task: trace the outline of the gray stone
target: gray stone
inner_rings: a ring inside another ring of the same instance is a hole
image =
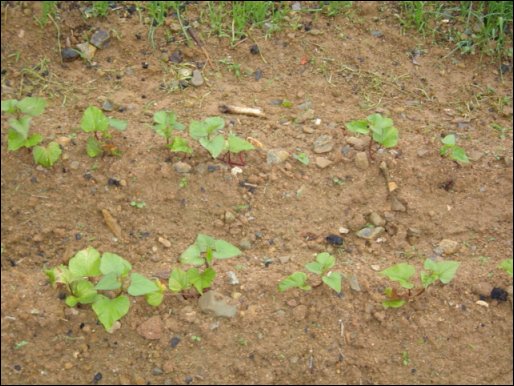
[[[332,161],[324,157],[316,157],[315,162],[316,166],[317,166],[322,169],[323,169],[329,166],[333,163]]]
[[[355,275],[352,274],[348,277],[350,288],[353,290],[357,292],[358,292],[362,291],[357,278]]]
[[[80,56],[76,49],[71,48],[67,47],[62,50],[61,53],[62,60],[65,62],[70,62],[75,60],[79,58]]]
[[[302,7],[301,8],[301,3],[297,1],[292,4],[292,10],[295,11],[300,11]]]
[[[188,173],[191,171],[192,167],[192,166],[184,162],[180,161],[173,164],[173,166],[174,170],[178,173]]]
[[[243,250],[247,250],[251,248],[252,246],[250,239],[244,238],[242,239],[241,239],[239,243],[239,247]]]
[[[351,137],[347,138],[346,142],[355,149],[359,151],[363,151],[364,150],[368,147],[371,140],[372,139],[368,136],[365,136],[361,137]]]
[[[377,237],[386,230],[382,227],[367,227],[360,230],[356,233],[357,236],[364,239],[371,240]]]
[[[109,112],[113,111],[114,107],[113,103],[109,100],[107,99],[103,102],[102,106],[102,110],[108,112]]]
[[[230,304],[231,299],[222,294],[212,290],[205,293],[200,297],[199,302],[199,306],[201,310],[207,313],[211,312],[218,316],[226,317],[231,318],[235,316],[237,311],[237,307]]]
[[[202,85],[203,85],[204,81],[201,71],[197,69],[196,68],[193,72],[191,81],[190,81],[193,86],[198,87]]]
[[[88,43],[81,43],[76,46],[77,48],[82,54],[81,56],[86,60],[88,61],[92,61],[96,52],[96,47]]]
[[[449,239],[444,239],[440,241],[438,245],[441,250],[443,254],[447,256],[456,253],[459,249],[459,243],[456,241]]]
[[[273,165],[282,163],[283,162],[289,157],[289,153],[286,151],[282,149],[270,149],[267,154],[267,164]]]
[[[358,152],[355,157],[355,164],[359,170],[365,170],[369,167],[369,163],[367,154],[364,152]]]
[[[99,49],[103,49],[106,45],[109,42],[110,38],[109,32],[102,29],[98,29],[93,35],[90,40],[90,43],[94,46]]]
[[[322,153],[326,153],[331,151],[334,145],[334,141],[332,136],[326,135],[320,135],[314,142],[313,147],[313,151],[318,154]]]
[[[240,283],[238,278],[237,277],[235,272],[231,271],[229,271],[228,273],[227,271],[228,283],[231,285],[236,285]]]
[[[378,227],[383,227],[386,223],[386,222],[378,213],[374,212],[372,212],[369,216],[369,221],[374,225]]]

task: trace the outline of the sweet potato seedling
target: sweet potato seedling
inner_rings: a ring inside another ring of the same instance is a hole
[[[37,97],[25,97],[24,99],[18,100],[13,99],[1,101],[1,111],[12,116],[8,121],[9,125],[8,134],[8,150],[13,151],[17,150],[23,147],[27,148],[31,148],[40,143],[43,139],[42,135],[38,134],[29,135],[30,128],[32,117],[40,115],[43,113],[46,107],[47,103],[45,99]]]
[[[422,294],[427,288],[438,280],[445,284],[447,284],[453,280],[460,263],[453,261],[443,261],[437,262],[431,259],[426,259],[424,263],[424,268],[428,272],[420,271],[420,277],[422,288],[414,291],[415,286],[410,279],[415,275],[416,271],[415,267],[406,263],[400,263],[392,266],[380,272],[379,274],[388,278],[393,281],[397,282],[404,290],[388,287],[383,291],[387,298],[382,304],[386,308],[398,308],[402,306],[407,302]]]
[[[94,132],[94,137],[90,136],[87,141],[86,150],[88,155],[93,158],[106,153],[110,155],[120,155],[120,152],[118,148],[111,144],[101,142],[99,136],[101,132],[102,138],[107,139],[111,138],[112,134],[108,131],[110,127],[123,132],[126,128],[128,122],[112,118],[106,117],[100,109],[94,106],[89,106],[84,113],[81,122],[81,129],[85,132]]]
[[[181,123],[177,122],[175,113],[168,111],[159,111],[154,114],[153,119],[155,123],[153,127],[155,132],[165,138],[167,147],[173,152],[180,152],[188,154],[192,154],[192,149],[188,144],[187,140],[179,136],[172,136],[174,130],[183,131],[186,127]]]
[[[91,304],[93,310],[106,330],[111,330],[115,322],[128,313],[130,306],[130,302],[128,296],[124,294],[125,290],[130,296],[145,296],[146,301],[153,306],[158,306],[162,301],[165,288],[158,279],[153,281],[137,273],[133,273],[129,276],[132,266],[129,262],[117,254],[106,252],[102,254],[94,248],[90,247],[80,251],[68,261],[68,265],[61,265],[45,271],[52,286],[63,285],[69,293],[64,302],[70,307],[74,307],[78,304]]]
[[[509,259],[505,259],[502,261],[501,262],[498,267],[503,270],[509,275],[512,277],[513,275],[513,259],[511,258]]]
[[[338,272],[333,272],[329,270],[335,265],[335,257],[326,252],[324,252],[317,255],[315,261],[306,264],[305,268],[309,271],[317,275],[321,276],[322,282],[339,294],[341,291],[342,275]],[[307,284],[307,275],[303,272],[295,272],[281,281],[278,286],[279,291],[282,292],[290,288],[299,288],[307,291],[313,288]]]
[[[242,253],[237,247],[223,240],[214,238],[204,234],[198,234],[194,244],[188,247],[181,255],[179,261],[183,264],[198,266],[205,265],[203,272],[196,268],[191,268],[186,271],[176,267],[172,272],[169,278],[169,287],[172,292],[182,292],[194,287],[200,295],[204,289],[209,288],[213,283],[216,273],[212,266],[216,259],[226,259],[238,256]]]
[[[351,121],[346,124],[346,128],[350,131],[355,133],[367,135],[371,132],[373,140],[385,148],[393,147],[397,145],[399,136],[398,129],[394,127],[394,124],[392,119],[384,117],[380,114],[376,113],[370,115],[365,119]]]
[[[456,145],[456,136],[453,134],[449,134],[442,139],[443,146],[440,149],[440,156],[449,156],[453,160],[457,162],[463,163],[465,164],[470,162],[468,158],[464,149]]]

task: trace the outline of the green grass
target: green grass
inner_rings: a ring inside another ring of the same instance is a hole
[[[401,11],[400,22],[405,29],[415,29],[426,37],[429,35],[436,40],[448,41],[454,44],[454,49],[451,53],[459,51],[463,54],[473,54],[477,53],[489,55],[500,59],[512,57],[512,36],[513,6],[511,1],[462,1],[458,2],[418,1],[404,1],[399,3]]]
[[[37,19],[37,21],[40,26],[44,26],[47,24],[49,17],[54,17],[57,11],[57,1],[42,1],[42,4],[41,17]]]

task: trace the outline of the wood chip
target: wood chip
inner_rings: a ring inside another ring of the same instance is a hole
[[[121,240],[123,239],[122,234],[121,228],[114,217],[111,214],[107,209],[102,209],[101,211],[105,222],[107,226],[110,230],[117,238]]]

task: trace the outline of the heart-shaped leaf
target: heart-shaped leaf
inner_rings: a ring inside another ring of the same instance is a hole
[[[223,240],[216,240],[215,242],[215,246],[214,257],[218,259],[225,259],[233,257],[238,256],[242,253],[240,249],[230,243],[227,242]]]
[[[399,282],[400,285],[405,288],[410,289],[415,286],[409,281],[411,277],[415,274],[415,269],[412,265],[405,263],[399,263],[388,268],[380,272],[380,274],[387,277],[391,280]]]
[[[120,256],[116,254],[108,252],[104,252],[102,256],[100,267],[100,271],[105,275],[109,273],[113,272],[120,276],[125,276],[132,268],[131,264],[126,260]]]
[[[128,297],[124,295],[121,295],[113,299],[110,299],[103,295],[97,295],[96,299],[92,306],[92,307],[98,318],[106,330],[110,330],[113,326],[114,322],[120,319],[129,312],[130,303]]]
[[[356,120],[348,122],[347,122],[345,126],[350,131],[356,133],[365,134],[366,136],[369,132],[368,121],[366,120]]]
[[[144,276],[138,273],[131,273],[131,283],[127,291],[128,291],[129,295],[134,296],[139,296],[148,294],[160,290],[156,283],[152,281]]]
[[[304,272],[295,272],[284,279],[279,283],[278,287],[279,291],[283,292],[284,291],[290,288],[299,288],[303,290],[309,290],[312,288],[306,284],[307,276]]]
[[[97,276],[101,274],[100,267],[100,254],[94,247],[89,247],[78,252],[74,257],[70,259],[69,264],[69,269],[72,274],[77,277],[82,277]]]
[[[322,281],[339,294],[341,291],[341,284],[342,278],[340,273],[338,272],[331,272],[325,276],[322,277]]]

